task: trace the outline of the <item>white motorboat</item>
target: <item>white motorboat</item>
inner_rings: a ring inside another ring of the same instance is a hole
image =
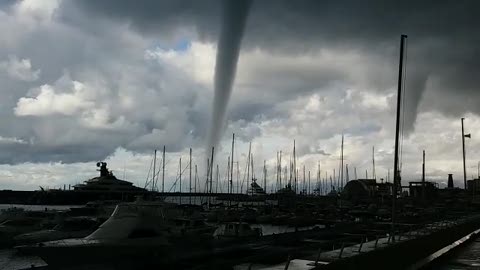
[[[63,221],[51,229],[40,230],[28,233],[21,234],[14,237],[14,240],[17,245],[31,244],[35,243],[65,239],[70,238],[80,238],[85,237],[91,234],[98,227],[99,223],[96,219],[88,218],[70,218]]]
[[[71,239],[43,242],[35,245],[21,246],[16,248],[22,252],[39,256],[50,266],[61,268],[71,265],[96,266],[108,265],[118,268],[138,266],[142,264],[147,265],[154,262],[162,261],[162,254],[168,250],[168,234],[165,212],[166,204],[162,202],[135,202],[120,204],[116,207],[110,218],[101,225],[96,231],[84,238]]]

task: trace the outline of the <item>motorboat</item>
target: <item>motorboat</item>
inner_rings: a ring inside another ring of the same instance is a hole
[[[84,206],[78,207],[71,207],[67,214],[70,216],[88,216],[103,217],[106,219],[111,215],[116,206],[120,202],[115,200],[103,200],[101,201],[93,201],[87,202]]]
[[[25,217],[21,217],[19,218],[11,219],[4,221],[0,224],[0,247],[9,247],[14,245],[14,237],[20,234],[34,231],[42,228],[42,220],[37,218]]]
[[[80,238],[85,237],[91,234],[94,230],[98,228],[99,224],[99,220],[92,218],[78,218],[69,218],[63,221],[52,229],[48,229],[40,230],[28,233],[21,234],[14,237],[15,244],[20,245],[37,243],[41,242],[58,240],[72,238]]]
[[[211,237],[217,228],[217,227],[209,225],[201,218],[174,218],[171,222],[173,231],[175,232],[175,236],[209,236]]]
[[[169,243],[167,239],[169,232],[164,209],[169,207],[164,202],[136,202],[132,203],[125,203],[117,205],[111,216],[96,230],[86,237],[44,242],[34,245],[27,245],[16,247],[21,252],[38,256],[44,260],[50,267],[62,269],[67,266],[77,265],[92,267],[113,266],[118,269],[135,267],[139,269],[141,265],[153,265],[162,261],[163,254],[168,252]]]

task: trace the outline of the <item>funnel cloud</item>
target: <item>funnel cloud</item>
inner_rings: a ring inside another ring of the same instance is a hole
[[[251,3],[251,0],[243,0],[239,1],[224,1],[222,23],[220,35],[218,43],[215,68],[214,83],[214,91],[213,110],[210,127],[210,131],[208,139],[208,147],[212,146],[216,146],[222,134],[225,118],[226,109],[228,104],[231,93],[236,71],[240,48],[246,21]]]

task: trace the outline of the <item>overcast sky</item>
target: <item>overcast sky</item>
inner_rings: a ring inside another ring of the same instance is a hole
[[[216,160],[220,167],[220,177],[224,180],[232,133],[237,137],[235,160],[239,161],[242,179],[248,145],[252,141],[256,175],[260,178],[264,159],[267,164],[269,188],[275,183],[274,169],[277,151],[283,151],[283,166],[290,160],[294,138],[297,143],[298,166],[312,171],[312,179],[320,162],[323,177],[338,169],[341,134],[345,134],[345,163],[349,164],[350,179],[354,178],[354,167],[361,177],[372,173],[372,146],[375,150],[377,178],[386,178],[388,168],[392,170],[400,34],[408,34],[408,46],[402,172],[403,182],[420,179],[422,150],[426,151],[426,178],[444,185],[448,173],[453,173],[457,185],[463,185],[460,118],[465,117],[465,130],[473,136],[466,141],[468,179],[477,174],[477,163],[480,159],[480,116],[478,81],[480,70],[479,1],[280,1],[253,1],[246,24],[233,91],[227,109],[226,123]],[[151,163],[153,150],[167,146],[167,190],[176,177],[182,155],[182,169],[188,171],[188,149],[192,147],[202,184],[205,178],[206,156],[205,150],[212,107],[216,50],[221,24],[221,1],[163,0],[128,1],[124,0],[108,0],[100,1],[25,0],[0,1],[0,189],[36,189],[40,186],[55,187],[78,183],[96,175],[95,162],[105,160],[116,175],[143,187]]]

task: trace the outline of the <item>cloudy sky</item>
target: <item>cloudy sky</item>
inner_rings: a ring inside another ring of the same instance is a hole
[[[478,83],[480,73],[479,2],[472,1],[253,1],[247,18],[233,91],[228,105],[225,126],[216,159],[220,169],[220,178],[224,180],[232,133],[237,137],[235,160],[239,161],[240,179],[244,179],[245,159],[251,141],[256,174],[260,177],[264,159],[267,165],[269,188],[275,183],[276,152],[282,150],[284,165],[291,159],[294,138],[297,144],[298,165],[312,171],[312,179],[320,162],[323,177],[338,168],[341,134],[345,133],[345,163],[349,164],[350,180],[355,166],[360,177],[372,173],[372,146],[375,150],[377,178],[385,178],[389,168],[392,172],[399,46],[400,34],[408,34],[408,47],[402,159],[403,181],[420,179],[422,149],[427,153],[427,178],[444,184],[448,173],[453,173],[456,184],[462,183],[461,142],[460,118],[465,117],[465,129],[473,138],[467,140],[467,173],[469,178],[477,173],[477,163],[480,158],[480,113]],[[52,188],[77,183],[95,175],[95,161],[106,160],[116,175],[143,187],[151,163],[153,150],[167,146],[166,188],[170,189],[179,171],[179,158],[183,157],[182,170],[188,171],[188,151],[191,146],[202,184],[205,178],[207,139],[212,111],[216,49],[222,22],[222,2],[215,0],[136,1],[122,0],[89,1],[35,0],[0,1],[0,189],[36,189],[40,186]]]

